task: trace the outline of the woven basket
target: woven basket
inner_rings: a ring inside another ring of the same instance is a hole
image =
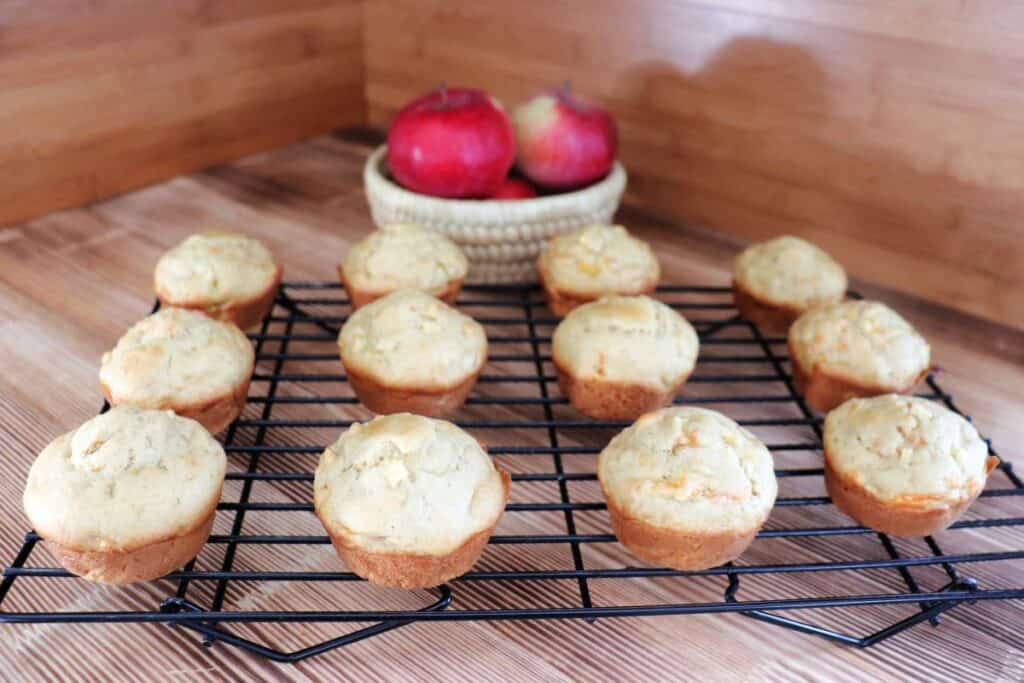
[[[468,256],[471,266],[467,282],[484,284],[532,282],[536,279],[535,261],[544,243],[552,236],[595,223],[609,223],[617,209],[626,185],[627,175],[621,164],[616,162],[611,173],[599,182],[577,191],[526,200],[461,200],[430,197],[405,190],[389,179],[386,173],[386,146],[381,146],[369,157],[364,168],[364,185],[374,222],[379,226],[397,222],[414,222],[445,234],[458,243]]]

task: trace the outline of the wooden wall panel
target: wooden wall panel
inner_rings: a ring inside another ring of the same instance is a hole
[[[0,197],[0,225],[116,193],[219,162],[365,120],[361,0],[71,0],[0,0]]]
[[[658,210],[746,238],[757,239],[784,231],[805,235],[832,251],[857,275],[1019,327],[1024,323],[1024,108],[1024,8],[998,0],[864,0],[855,3],[836,0],[589,0],[417,2],[368,0],[364,9],[368,107],[371,124],[384,126],[402,103],[440,82],[485,87],[510,105],[541,87],[567,80],[608,104],[621,122],[622,156],[631,173],[630,198]]]

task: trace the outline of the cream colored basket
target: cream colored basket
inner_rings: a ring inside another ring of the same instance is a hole
[[[536,280],[535,261],[544,243],[552,236],[594,223],[609,223],[617,209],[627,181],[626,171],[617,161],[611,173],[601,181],[578,191],[526,200],[461,200],[430,197],[403,189],[386,176],[386,145],[376,149],[364,166],[364,185],[374,221],[378,226],[398,222],[415,222],[449,236],[463,248],[472,263],[467,282],[482,284],[530,282]]]

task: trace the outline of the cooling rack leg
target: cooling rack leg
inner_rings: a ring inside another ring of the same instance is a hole
[[[906,567],[900,567],[898,570],[909,590],[914,593],[920,592],[919,584]],[[900,559],[900,554],[896,549],[888,535],[883,533],[878,533],[877,537],[891,558],[896,559]],[[939,626],[939,617],[937,614],[929,619],[932,626]],[[919,604],[922,611],[926,611],[930,609],[929,603],[923,602]]]
[[[283,652],[226,631],[213,622],[185,622],[178,625],[200,633],[203,637],[201,644],[208,647],[215,642],[221,642],[253,653],[281,663],[294,663],[325,652],[352,644],[409,624],[414,620],[378,623],[297,651]],[[446,584],[432,590],[437,597],[434,602],[419,611],[423,612],[432,612],[446,609],[453,601],[452,593]],[[160,605],[161,612],[179,612],[184,611],[203,612],[203,610],[189,601],[178,598],[169,598]]]
[[[867,648],[924,621],[937,622],[939,615],[965,602],[971,604],[973,600],[960,600],[943,602],[921,603],[921,611],[867,636],[857,636],[844,633],[771,612],[756,610],[739,612],[744,616],[804,633],[815,635],[840,643],[860,648]],[[964,578],[951,581],[937,592],[958,591],[976,591],[978,586],[974,579]],[[737,602],[737,594],[740,587],[739,576],[730,572],[728,586],[724,595],[726,602]]]

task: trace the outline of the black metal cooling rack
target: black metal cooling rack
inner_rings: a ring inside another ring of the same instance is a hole
[[[342,570],[311,511],[312,472],[321,449],[352,421],[369,417],[349,389],[336,355],[335,338],[349,308],[338,284],[295,282],[282,284],[273,312],[254,335],[258,361],[246,411],[223,436],[231,467],[213,535],[196,561],[147,587],[154,604],[148,610],[114,590],[96,611],[74,610],[74,589],[87,590],[87,584],[57,567],[31,531],[0,581],[0,621],[11,623],[169,623],[199,632],[205,644],[224,642],[278,661],[297,661],[417,621],[575,619],[732,612],[854,646],[871,645],[965,603],[1024,598],[1024,585],[994,585],[986,566],[1024,559],[1024,524],[1019,505],[1024,485],[1005,461],[990,477],[988,487],[966,516],[938,538],[892,539],[855,525],[834,510],[824,492],[820,462],[821,420],[797,395],[790,380],[784,339],[766,336],[736,315],[728,287],[660,287],[659,296],[694,322],[702,342],[698,366],[676,403],[713,406],[761,435],[775,456],[781,492],[771,519],[749,550],[734,564],[695,573],[637,566],[612,537],[594,473],[594,456],[623,423],[582,419],[559,393],[550,362],[550,333],[557,321],[547,313],[537,289],[531,286],[466,287],[458,305],[487,326],[492,355],[475,392],[454,421],[488,441],[490,451],[513,475],[512,501],[481,561],[468,575],[432,591],[400,591],[375,587]],[[302,583],[308,595],[276,600],[273,587],[283,582]],[[959,409],[930,375],[921,395]],[[856,607],[885,606],[865,618]],[[292,631],[272,631],[273,624],[289,624]],[[363,626],[337,634],[343,623]]]

